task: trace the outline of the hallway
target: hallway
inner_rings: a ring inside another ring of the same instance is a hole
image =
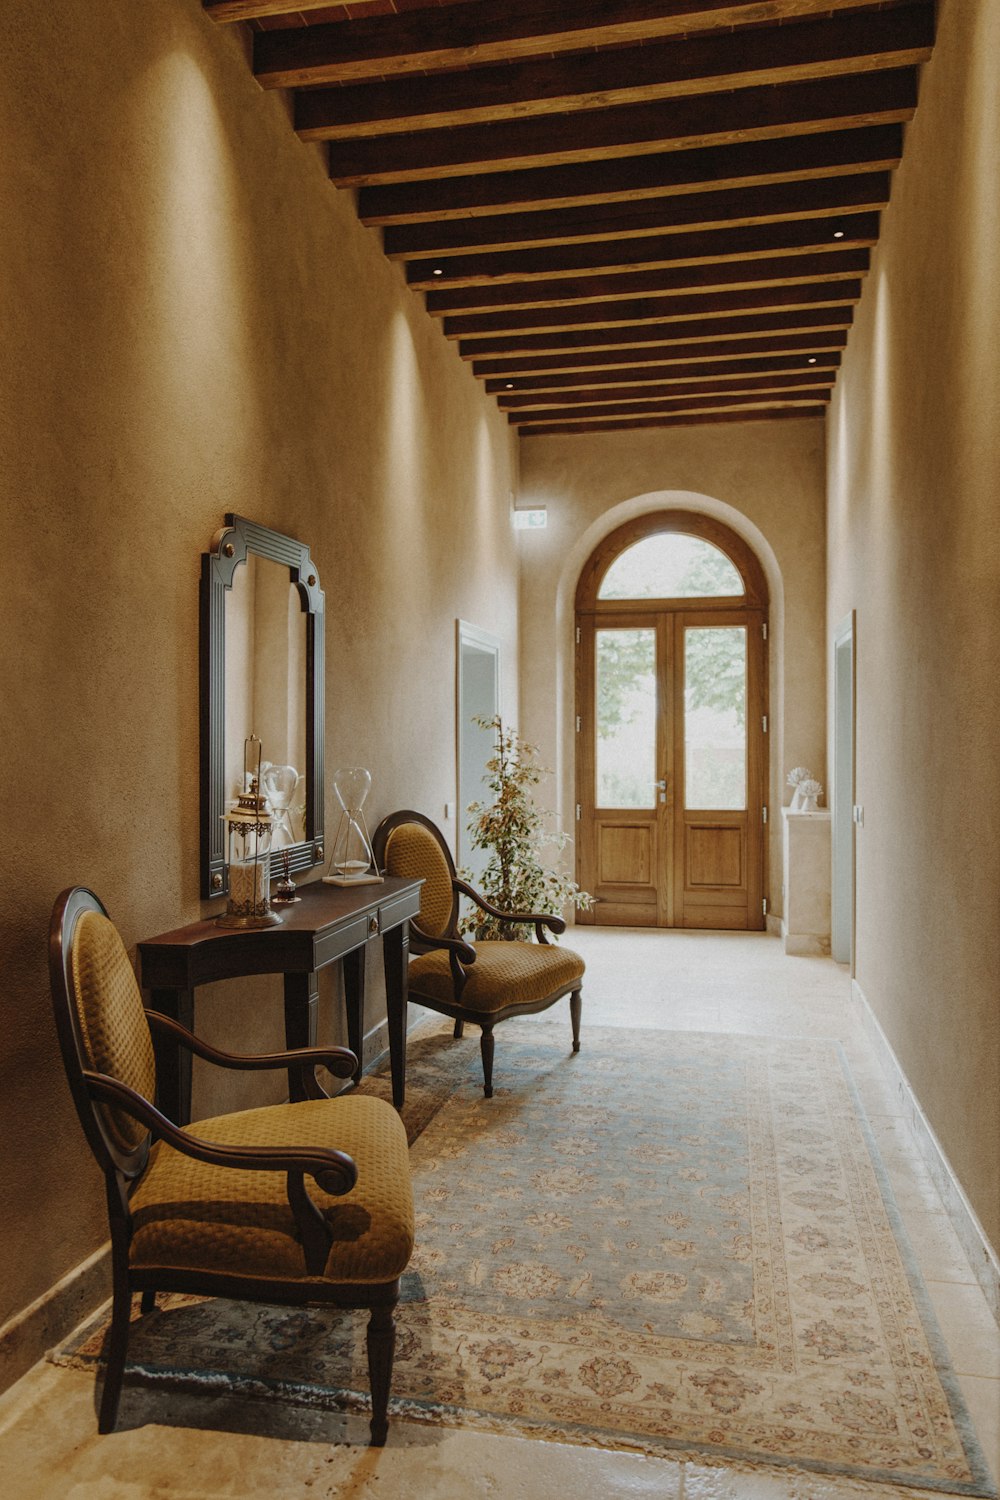
[[[0,1469],[15,1500],[213,1500],[217,1497],[398,1497],[418,1495],[438,1500],[524,1500],[572,1493],[575,1498],[645,1496],[663,1500],[843,1500],[863,1492],[884,1499],[929,1492],[757,1470],[745,1471],[393,1421],[385,1450],[366,1450],[366,1422],[261,1403],[183,1397],[126,1387],[120,1430],[105,1439],[97,1437],[91,1377],[40,1363],[0,1399]],[[576,927],[570,939],[587,960],[583,1026],[594,1025],[835,1038],[843,1044],[987,1459],[1000,1473],[1000,1333],[993,1321],[853,1005],[847,971],[826,959],[787,958],[774,936]]]

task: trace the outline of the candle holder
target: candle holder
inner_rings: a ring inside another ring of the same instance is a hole
[[[244,743],[244,790],[238,798],[234,808],[222,816],[228,830],[229,865],[229,887],[226,913],[216,918],[216,925],[226,928],[257,929],[281,923],[281,916],[272,910],[270,900],[270,853],[274,822],[260,786],[260,740],[255,734]]]

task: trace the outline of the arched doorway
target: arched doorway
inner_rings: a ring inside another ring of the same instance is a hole
[[[716,519],[685,510],[639,516],[603,539],[582,570],[576,598],[577,879],[599,900],[576,920],[612,925],[742,929],[764,928],[767,758],[767,587],[761,564],[743,539]]]

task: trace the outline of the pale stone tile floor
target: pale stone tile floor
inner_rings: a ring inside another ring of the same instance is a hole
[[[864,1494],[884,1500],[927,1499],[929,1493],[762,1468],[741,1470],[392,1420],[387,1447],[370,1451],[364,1419],[300,1412],[276,1404],[126,1390],[118,1431],[102,1439],[96,1432],[93,1379],[42,1362],[0,1399],[0,1494],[13,1500],[300,1500],[332,1496],[355,1500],[619,1500],[844,1500]],[[875,1056],[853,1012],[847,971],[826,958],[785,957],[777,938],[762,934],[717,934],[577,928],[569,940],[588,961],[583,1024],[830,1037],[843,1043],[985,1452],[995,1474],[1000,1473],[1000,1335]],[[497,1067],[502,1067],[502,1029],[498,1034]]]

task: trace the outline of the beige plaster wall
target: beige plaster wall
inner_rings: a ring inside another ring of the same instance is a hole
[[[196,0],[6,0],[0,78],[4,187],[0,202],[0,516],[0,700],[3,706],[5,856],[0,874],[0,1139],[0,1323],[39,1295],[105,1238],[102,1188],[70,1109],[49,1014],[45,943],[52,900],[66,884],[89,883],[107,902],[127,944],[198,917],[198,583],[200,555],[230,509],[308,541],[327,600],[327,767],[362,762],[374,772],[373,816],[410,803],[440,817],[455,795],[454,630],[459,616],[501,635],[509,712],[517,713],[517,556],[508,516],[516,459],[507,426],[352,209],[326,180],[321,153],[295,140],[284,97],[259,91],[248,66],[244,31],[212,25]],[[200,1029],[229,1045],[265,1046],[280,1039],[280,996],[271,980],[249,990],[220,986],[199,1005]],[[196,1110],[223,1109],[246,1096],[198,1080]],[[336,996],[326,982],[323,1027],[335,1032]]]
[[[781,912],[781,825],[774,811],[791,798],[784,779],[791,766],[807,764],[825,785],[824,612],[824,435],[822,421],[804,419],[529,438],[522,440],[519,504],[548,506],[548,528],[520,533],[521,575],[522,733],[541,746],[544,762],[558,771],[551,795],[565,828],[572,833],[576,798],[574,768],[574,597],[582,566],[601,539],[629,518],[664,508],[694,509],[718,517],[747,539],[764,565],[770,587],[770,762],[769,910]]]
[[[873,266],[850,338],[829,421],[829,627],[857,610],[857,802],[864,806],[864,827],[857,832],[856,975],[993,1245],[1000,1246],[1000,819],[998,672],[1000,668],[1000,281],[998,277],[1000,130],[1000,8],[991,0],[941,0],[936,48],[922,75],[919,108],[910,126]]]

